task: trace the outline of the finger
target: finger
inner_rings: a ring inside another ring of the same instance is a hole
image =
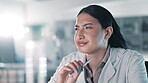
[[[73,70],[68,66],[64,66],[64,70],[69,71],[69,72]]]
[[[77,68],[78,69],[82,68],[81,67],[81,65],[78,61],[74,60],[74,62],[73,62]]]
[[[83,64],[79,59],[78,63],[80,64],[80,67],[78,71],[79,72],[83,71]]]
[[[81,66],[82,68],[83,64],[80,60],[79,60],[78,62]]]
[[[83,64],[80,60],[78,61],[77,62],[76,60],[72,62],[77,66],[77,68],[76,72],[73,72],[68,75],[71,76],[72,76],[77,74],[78,76],[81,72],[82,70],[83,72]]]
[[[67,73],[72,71],[72,69],[68,66],[64,66],[59,69],[60,74],[62,74]]]
[[[80,61],[76,61],[75,65],[77,65],[77,73],[81,72],[82,70],[83,72],[83,63],[79,60]]]
[[[77,66],[73,63],[75,62],[71,62],[67,65],[75,72],[77,72],[76,69],[77,71]]]

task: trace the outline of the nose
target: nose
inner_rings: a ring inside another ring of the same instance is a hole
[[[79,40],[84,39],[85,38],[83,29],[82,29],[78,31],[77,35]]]

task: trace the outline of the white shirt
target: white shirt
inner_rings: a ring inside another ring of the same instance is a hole
[[[133,50],[131,50],[127,49],[127,50],[120,48],[111,48],[110,51],[110,56],[107,61],[101,73],[99,78],[98,83],[148,83],[147,72],[146,74],[145,62],[143,56],[139,53]],[[65,65],[65,64],[74,60],[82,60],[80,61],[85,62],[85,54],[79,52],[75,52],[70,54],[69,55],[64,57],[61,63],[57,69],[55,73],[51,79],[48,83],[56,83],[57,79],[57,74],[60,68]],[[85,83],[84,75],[84,71],[82,71],[77,80],[76,83]]]

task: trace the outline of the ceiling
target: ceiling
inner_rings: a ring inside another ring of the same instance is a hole
[[[26,14],[27,18],[27,22],[31,23],[32,22],[39,22],[54,21],[56,19],[74,19],[80,9],[85,6],[89,4],[93,4],[93,3],[97,4],[102,5],[110,11],[115,16],[121,16],[119,17],[128,16],[135,16],[148,15],[148,11],[144,11],[147,9],[148,5],[147,6],[148,2],[147,0],[0,0],[0,2],[4,1],[11,2],[17,2],[22,4],[25,5]]]
[[[121,0],[76,0],[78,1],[74,0],[0,0],[1,1],[14,1],[19,2],[25,4],[29,4],[42,3],[50,3],[50,6],[55,6],[55,5],[67,8],[72,7],[85,6],[83,5],[94,3],[110,2],[113,1],[123,1]]]

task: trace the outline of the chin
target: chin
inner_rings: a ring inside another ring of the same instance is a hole
[[[82,53],[89,53],[90,50],[84,49],[78,49],[78,51],[80,51]]]
[[[83,53],[87,53],[88,52],[79,50],[79,52]]]

